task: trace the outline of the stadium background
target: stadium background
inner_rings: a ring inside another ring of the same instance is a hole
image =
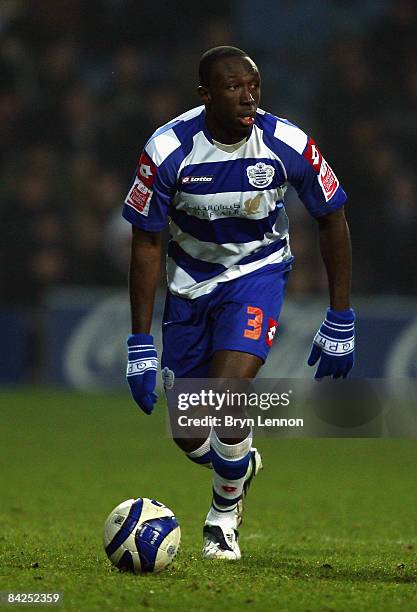
[[[2,419],[0,438],[0,591],[63,591],[65,610],[277,610],[416,610],[415,439],[260,439],[265,467],[250,496],[242,534],[243,561],[233,567],[200,562],[201,526],[209,503],[208,473],[186,461],[166,436],[163,400],[149,419],[140,413],[129,397],[124,378],[129,313],[126,288],[130,227],[119,214],[141,147],[156,126],[198,102],[195,93],[197,65],[201,52],[217,44],[234,44],[247,50],[258,63],[263,77],[263,108],[288,118],[313,134],[350,194],[348,213],[354,248],[354,303],[359,315],[357,376],[416,376],[417,297],[416,286],[416,125],[417,73],[414,43],[417,20],[414,2],[406,0],[288,0],[183,2],[120,0],[0,0],[0,411]],[[120,500],[139,495],[155,497],[174,509],[182,526],[182,549],[171,570],[146,580],[112,571],[102,549],[101,532],[105,517]],[[296,261],[268,376],[312,376],[304,362],[315,330],[321,321],[327,301],[314,224],[292,191],[287,199]],[[156,324],[161,319],[163,278],[156,307]],[[410,392],[408,414],[415,416],[415,403]]]
[[[263,79],[262,107],[296,123],[313,135],[340,178],[349,196],[347,212],[352,234],[354,258],[354,292],[365,321],[365,346],[373,343],[371,314],[383,311],[388,345],[411,325],[415,330],[417,194],[415,171],[417,156],[415,111],[417,99],[417,73],[415,57],[416,8],[412,1],[369,0],[265,1],[255,7],[249,0],[211,2],[207,15],[199,2],[139,2],[132,0],[63,0],[58,6],[51,0],[4,0],[0,7],[0,111],[1,277],[0,326],[4,340],[0,368],[2,382],[52,381],[73,384],[57,364],[62,357],[62,334],[93,309],[95,318],[105,296],[119,295],[116,311],[123,310],[120,325],[106,343],[104,336],[109,320],[118,318],[112,309],[95,334],[107,356],[92,366],[95,372],[112,363],[112,384],[123,384],[124,340],[129,325],[126,304],[126,287],[130,226],[121,219],[121,206],[143,144],[156,127],[199,102],[195,94],[197,62],[203,50],[222,43],[243,47],[258,63]],[[317,247],[315,222],[310,219],[293,191],[287,197],[296,265],[289,284],[288,315],[283,318],[281,334],[285,343],[286,321],[303,319],[306,333],[299,340],[292,362],[301,362],[327,301],[325,276]],[[415,374],[415,367],[409,364],[403,368],[358,369],[358,375]],[[376,355],[364,353],[362,361],[377,360],[381,345]],[[310,375],[300,367],[296,375]],[[161,311],[162,290],[156,310]],[[108,372],[95,383],[109,379]],[[379,295],[393,298],[379,302]]]

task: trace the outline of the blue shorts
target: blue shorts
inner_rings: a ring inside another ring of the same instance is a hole
[[[265,361],[271,347],[283,301],[292,261],[279,264],[270,264],[252,273],[231,281],[220,283],[213,292],[193,300],[182,298],[167,292],[162,328],[163,348],[161,363],[162,367],[168,367],[179,378],[207,378],[212,356],[216,351],[229,350],[245,352],[259,357]]]

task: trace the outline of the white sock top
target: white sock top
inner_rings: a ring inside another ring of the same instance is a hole
[[[253,439],[252,432],[249,434],[247,438],[236,444],[228,444],[220,440],[217,435],[216,431],[212,428],[210,439],[211,448],[220,456],[230,460],[237,460],[241,459],[247,455],[251,448]]]

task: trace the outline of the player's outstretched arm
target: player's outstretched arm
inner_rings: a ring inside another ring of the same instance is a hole
[[[158,360],[153,338],[150,333],[156,289],[158,285],[160,274],[161,248],[161,234],[157,232],[147,232],[134,227],[132,238],[129,284],[132,326],[132,333],[127,339],[128,349],[127,380],[134,400],[146,414],[150,414],[153,410],[157,397],[155,391]]]
[[[350,306],[352,263],[350,238],[349,231],[343,208],[318,219],[320,250],[327,272],[329,289],[330,305],[324,321],[316,334],[308,361],[311,367],[320,361],[314,378],[320,379],[325,376],[341,377],[346,378],[354,363],[354,327],[355,315]]]

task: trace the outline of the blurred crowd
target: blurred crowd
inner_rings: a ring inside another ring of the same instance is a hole
[[[38,305],[48,287],[61,284],[126,285],[130,226],[120,218],[121,208],[142,146],[157,126],[198,103],[195,93],[198,59],[205,49],[221,44],[241,46],[254,56],[262,72],[265,65],[265,92],[262,107],[296,122],[315,137],[349,194],[348,216],[352,231],[355,259],[355,290],[364,293],[415,293],[417,193],[416,186],[416,141],[417,67],[415,42],[417,21],[414,1],[381,2],[381,11],[363,28],[342,28],[347,2],[335,0],[337,28],[321,40],[317,55],[298,35],[299,63],[294,64],[294,54],[281,49],[275,58],[259,27],[249,40],[241,26],[246,3],[212,0],[208,13],[200,3],[184,0],[179,11],[177,2],[122,0],[2,0],[0,10],[0,140],[1,299],[4,305]],[[293,192],[288,207],[293,230],[293,248],[299,264],[290,290],[298,294],[310,294],[324,289],[324,276],[319,261],[315,223],[303,211]],[[305,3],[281,1],[284,10]],[[275,62],[279,68],[275,74],[271,65]]]

